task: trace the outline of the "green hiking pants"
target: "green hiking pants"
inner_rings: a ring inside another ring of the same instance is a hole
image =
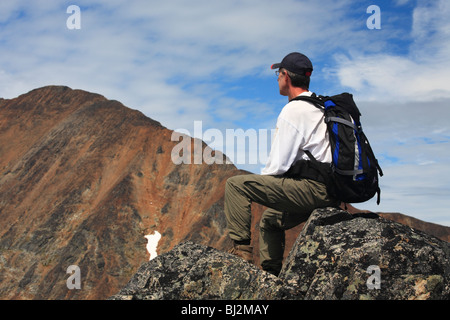
[[[338,206],[339,202],[328,196],[325,185],[316,181],[305,179],[295,179],[278,176],[270,176],[252,174],[235,176],[227,180],[225,191],[225,212],[230,239],[237,241],[251,240],[251,203],[255,202],[269,208],[261,216],[259,242],[260,258],[262,269],[277,275],[281,271],[284,250],[285,236],[285,231],[307,220],[314,209],[322,207]]]

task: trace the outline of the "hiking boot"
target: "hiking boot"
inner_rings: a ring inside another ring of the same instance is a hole
[[[253,247],[249,245],[240,245],[234,244],[233,248],[230,249],[229,252],[230,253],[235,255],[241,258],[250,263],[253,263],[253,257],[252,250],[253,252]]]

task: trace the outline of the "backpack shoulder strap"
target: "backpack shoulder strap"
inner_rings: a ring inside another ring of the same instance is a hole
[[[318,96],[314,93],[310,96],[298,96],[290,100],[289,102],[296,101],[306,101],[311,103],[315,106],[320,109],[324,109],[324,101],[322,96]]]

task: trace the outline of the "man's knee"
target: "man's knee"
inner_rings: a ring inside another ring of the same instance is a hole
[[[243,180],[242,177],[243,176],[234,176],[229,178],[228,178],[226,182],[225,190],[232,188],[236,188],[234,187],[241,185]]]
[[[250,179],[254,177],[254,175],[239,175],[228,178],[225,185],[225,195],[229,194],[230,193],[235,193],[236,191],[240,193],[245,189],[246,182]]]

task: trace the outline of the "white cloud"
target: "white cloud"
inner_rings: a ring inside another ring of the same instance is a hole
[[[450,127],[446,118],[449,113],[450,99],[442,99],[435,101],[422,102],[374,101],[370,102],[358,101],[362,117],[363,127],[385,174],[381,179],[382,201],[379,207],[372,201],[355,207],[384,212],[399,212],[411,215],[420,219],[450,226],[450,200],[448,196],[450,192],[450,172],[448,168],[448,161],[450,157]]]
[[[319,52],[320,44],[331,36],[317,31],[325,29],[334,34],[347,28],[342,22],[338,28],[327,26],[326,19],[315,19],[315,15],[322,14],[325,5],[333,16],[342,14],[346,1],[337,4],[332,1],[319,4],[315,1],[298,2],[293,0],[267,1],[192,1],[188,4],[184,1],[92,1],[80,0],[76,3],[81,9],[81,30],[70,30],[66,29],[67,12],[64,4],[47,1],[2,1],[1,19],[5,24],[0,30],[2,57],[0,61],[0,71],[5,76],[0,79],[0,97],[11,98],[37,87],[52,84],[59,84],[100,93],[111,99],[119,100],[129,107],[138,109],[172,129],[189,126],[195,120],[204,120],[218,127],[230,112],[245,118],[251,112],[243,107],[255,105],[252,101],[238,101],[230,96],[228,85],[243,76],[270,72],[269,65],[281,59],[289,50],[293,50],[314,39],[315,46],[307,50]]]
[[[354,205],[359,208],[371,210],[377,212],[398,212],[413,216],[424,221],[429,221],[443,225],[450,226],[449,203],[448,197],[450,190],[449,180],[445,173],[448,172],[447,164],[441,163],[433,163],[425,165],[409,165],[393,166],[385,168],[385,176],[380,179],[381,183],[381,204],[377,206],[375,200],[359,205]],[[436,177],[445,176],[441,179]]]
[[[342,85],[350,88],[363,99],[375,101],[386,101],[390,100],[401,101],[427,101],[444,98],[450,98],[450,88],[448,87],[450,67],[450,60],[446,63],[439,62],[435,63],[426,63],[403,57],[379,54],[370,56],[363,56],[352,58],[348,58],[343,56],[337,57],[337,62],[340,66],[339,75]]]
[[[351,56],[336,54],[337,71],[341,84],[354,90],[361,98],[366,100],[387,101],[391,100],[402,101],[430,101],[443,98],[450,98],[450,89],[448,85],[450,78],[450,26],[448,18],[450,14],[450,2],[443,0],[431,2],[419,1],[419,5],[414,9],[411,33],[412,42],[406,55],[391,53],[381,53],[365,54],[358,52]]]
[[[353,92],[362,109],[364,125],[374,147],[387,163],[386,185],[405,195],[414,183],[414,172],[421,168],[441,167],[450,157],[446,148],[439,149],[440,144],[430,144],[445,135],[448,143],[449,127],[446,122],[450,97],[449,80],[450,68],[449,1],[419,1],[413,13],[411,32],[389,26],[402,20],[395,15],[389,15],[382,5],[382,29],[380,33],[366,29],[366,8],[358,1],[236,0],[229,1],[207,0],[128,1],[78,0],[73,3],[38,0],[3,0],[0,4],[0,97],[11,98],[43,85],[58,84],[99,93],[110,99],[119,100],[127,106],[139,110],[171,129],[182,128],[192,131],[195,119],[203,121],[204,129],[219,128],[224,134],[226,129],[273,128],[276,117],[285,100],[279,98],[274,75],[268,66],[292,51],[301,51],[310,56],[317,67],[314,72],[313,83],[318,89],[341,90],[343,86]],[[66,29],[67,8],[71,3],[81,7],[81,30]],[[404,184],[394,179],[398,163],[404,163],[409,171]],[[448,184],[450,178],[444,173],[429,171]],[[407,0],[397,0],[395,4],[400,7],[413,5]],[[391,48],[405,43],[409,46],[399,51]],[[392,196],[400,204],[401,198]],[[443,208],[445,200],[439,197]]]

